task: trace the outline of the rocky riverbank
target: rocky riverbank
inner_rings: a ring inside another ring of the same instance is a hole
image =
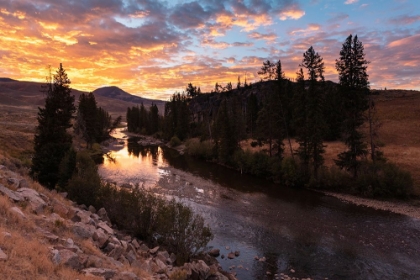
[[[350,203],[357,205],[364,206],[380,210],[388,211],[394,213],[405,215],[416,219],[420,219],[420,200],[396,201],[388,201],[373,199],[364,198],[351,195],[332,192],[323,191],[324,194],[330,196],[335,197],[345,202]]]
[[[35,246],[45,248],[49,255],[45,261],[56,267],[55,271],[62,267],[73,270],[80,276],[96,279],[189,279],[235,279],[233,275],[222,271],[216,261],[207,254],[203,258],[209,261],[197,260],[179,267],[173,266],[177,256],[158,247],[150,248],[140,240],[116,229],[109,220],[105,209],[96,210],[91,206],[78,206],[64,198],[66,194],[60,194],[43,188],[29,179],[18,174],[1,165],[0,174],[0,267],[15,267],[14,262],[20,261],[16,252],[20,250],[14,239],[18,236],[37,242]],[[5,279],[18,279],[25,276],[10,272],[12,276]],[[47,275],[47,279],[60,279],[60,275]],[[24,235],[17,230],[25,228]],[[22,227],[11,228],[22,223]],[[11,219],[14,223],[10,224]]]

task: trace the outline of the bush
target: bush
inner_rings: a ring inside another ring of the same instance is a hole
[[[206,246],[213,237],[210,228],[204,225],[204,219],[200,216],[194,214],[190,208],[178,203],[173,200],[169,202],[155,196],[147,191],[137,188],[133,192],[123,189],[119,190],[113,185],[107,184],[101,187],[99,198],[101,204],[97,207],[105,207],[112,222],[120,228],[132,233],[139,238],[146,241],[150,244],[157,245],[161,245],[177,255],[177,260],[180,265],[189,260],[190,255],[194,254]]]
[[[214,145],[212,141],[210,140],[200,141],[197,139],[189,139],[186,143],[186,153],[191,156],[206,160],[211,160],[215,157],[214,152]]]
[[[283,182],[282,182],[285,186],[292,187],[300,187],[304,184],[303,183],[302,177],[300,173],[300,170],[296,162],[291,158],[284,158],[281,163],[281,169]]]
[[[173,147],[179,146],[181,144],[181,140],[176,136],[173,136],[170,140],[170,146]]]
[[[99,176],[97,172],[97,168],[95,163],[87,152],[83,151],[76,154],[76,166],[72,176],[67,185],[65,189],[68,193],[69,198],[79,204],[92,205],[96,206],[99,190],[101,186],[101,181]]]
[[[170,251],[177,253],[177,264],[180,265],[189,260],[190,253],[196,254],[200,250],[206,246],[209,241],[213,238],[210,228],[204,225],[204,219],[200,216],[193,213],[191,209],[172,199],[169,203],[163,204],[159,210],[158,221],[159,219],[157,232],[162,242],[168,249]]]
[[[356,191],[365,196],[371,197],[394,198],[407,198],[412,194],[413,188],[413,181],[409,172],[402,170],[396,165],[392,163],[387,163],[379,162],[375,164],[370,162],[367,162],[362,165],[356,182],[357,186]]]

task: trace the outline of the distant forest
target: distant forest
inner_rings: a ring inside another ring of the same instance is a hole
[[[324,62],[322,56],[316,52],[312,46],[304,53],[294,81],[285,78],[281,62],[264,61],[258,73],[261,78],[260,82],[254,84],[242,83],[239,76],[235,89],[230,82],[225,87],[217,83],[211,93],[202,94],[200,89],[190,83],[184,93],[175,93],[166,104],[163,116],[159,116],[156,105],[148,109],[143,106],[128,108],[127,115],[128,131],[154,135],[168,141],[175,146],[186,140],[187,152],[191,155],[222,164],[240,171],[273,180],[287,186],[323,188],[341,190],[368,196],[395,197],[406,197],[410,195],[412,187],[411,175],[386,160],[378,145],[378,122],[374,103],[371,97],[367,71],[368,62],[365,58],[364,46],[357,36],[350,35],[345,40],[335,64],[338,74],[339,84],[324,80]],[[324,166],[325,141],[342,140],[347,147],[335,159],[336,167],[328,168]],[[259,152],[252,152],[239,144],[246,139],[252,139],[251,146],[262,147]],[[363,134],[361,130],[363,125],[368,125],[368,133]],[[292,139],[296,140],[298,147],[292,147]]]

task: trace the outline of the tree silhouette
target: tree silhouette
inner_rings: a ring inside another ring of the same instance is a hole
[[[53,82],[47,82],[45,90],[46,96],[44,108],[38,108],[38,125],[36,129],[34,143],[34,149],[35,153],[32,160],[32,164],[30,173],[32,177],[43,185],[53,190],[59,178],[58,174],[60,162],[71,147],[72,143],[72,136],[66,130],[72,127],[71,120],[75,111],[74,100],[74,96],[71,95],[70,82],[66,72],[60,63],[59,68],[53,76]]]
[[[363,112],[368,109],[368,103],[369,85],[367,71],[367,66],[368,62],[365,57],[363,44],[358,39],[357,35],[353,37],[350,34],[345,41],[340,52],[340,57],[336,61],[336,68],[339,73],[340,91],[343,99],[344,109],[343,134],[344,141],[347,146],[347,151],[343,152],[338,155],[338,160],[335,161],[338,166],[349,171],[356,177],[361,164],[361,160],[367,153],[367,148],[362,134],[359,130],[364,122]]]

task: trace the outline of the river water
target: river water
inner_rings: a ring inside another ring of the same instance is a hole
[[[420,279],[420,221],[409,217],[341,202],[337,199],[306,190],[296,190],[285,188],[251,176],[243,175],[215,164],[208,163],[180,155],[174,150],[156,147],[142,147],[137,144],[137,139],[124,139],[120,132],[113,136],[119,137],[124,144],[115,146],[111,153],[116,162],[106,160],[98,169],[103,178],[121,184],[141,185],[151,190],[157,194],[178,199],[192,207],[196,213],[201,214],[212,229],[215,238],[208,245],[220,249],[225,258],[218,257],[219,262],[225,270],[236,272],[238,279],[275,279],[275,274],[285,273],[293,277],[320,279]],[[227,253],[240,250],[240,256],[231,260],[226,258]],[[256,256],[260,259],[264,257],[266,261],[257,260]]]

